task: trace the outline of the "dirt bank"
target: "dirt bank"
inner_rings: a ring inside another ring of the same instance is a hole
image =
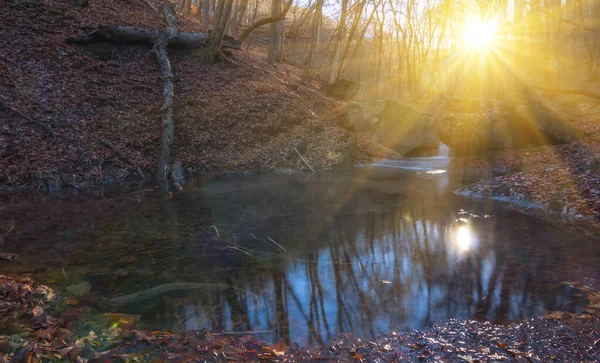
[[[600,214],[600,105],[595,101],[583,97],[569,96],[554,99],[552,103],[555,111],[563,116],[587,135],[581,139],[568,144],[505,150],[483,156],[456,158],[453,162],[453,168],[476,170],[483,176],[482,180],[462,190],[462,192],[472,193],[485,197],[515,200],[531,205],[536,204],[536,208],[524,206],[520,209],[526,212],[541,215],[565,222],[574,223],[597,224]]]
[[[83,46],[65,43],[67,38],[90,31],[100,24],[140,26],[163,29],[162,19],[143,1],[90,0],[89,7],[71,6],[63,0],[7,0],[0,4],[0,182],[5,187],[58,188],[62,186],[79,186],[83,183],[102,183],[136,174],[136,168],[100,141],[107,140],[118,148],[147,174],[153,174],[156,168],[161,127],[159,113],[162,83],[154,55],[146,47],[105,44]],[[173,146],[173,159],[182,161],[185,174],[232,171],[254,171],[307,168],[295,151],[296,147],[314,168],[327,168],[342,162],[349,143],[348,134],[330,122],[343,105],[323,95],[315,84],[308,87],[299,84],[296,69],[288,65],[267,66],[263,54],[237,51],[231,64],[204,65],[198,52],[171,52],[170,57],[175,76],[175,142]],[[181,31],[198,31],[203,29],[194,19],[182,18],[178,26]]]

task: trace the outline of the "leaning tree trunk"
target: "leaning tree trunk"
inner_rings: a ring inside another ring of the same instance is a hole
[[[291,7],[293,0],[289,0],[286,4],[281,12],[277,15],[262,19],[254,23],[247,28],[241,35],[238,41],[239,44],[241,45],[250,34],[252,31],[261,26],[268,24],[285,19],[287,13]]]
[[[161,73],[163,80],[163,104],[161,108],[162,118],[161,152],[159,158],[157,173],[157,180],[160,185],[165,187],[169,184],[167,179],[168,175],[170,159],[170,148],[174,139],[173,102],[174,89],[173,82],[173,74],[168,57],[167,48],[169,43],[177,38],[177,24],[172,5],[164,4],[161,9],[164,19],[167,24],[167,31],[159,37],[155,43],[152,50],[156,57]]]

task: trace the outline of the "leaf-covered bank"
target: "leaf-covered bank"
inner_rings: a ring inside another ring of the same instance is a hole
[[[161,76],[153,55],[147,47],[102,43],[87,45],[67,44],[66,39],[95,29],[99,24],[136,26],[158,29],[164,28],[161,18],[144,2],[90,1],[88,7],[77,7],[60,0],[26,1],[9,0],[0,3],[0,70],[0,183],[5,187],[24,187],[53,190],[63,186],[78,187],[87,183],[101,183],[137,174],[136,163],[147,174],[155,173],[160,145]],[[342,162],[349,140],[347,134],[329,121],[339,112],[340,104],[323,95],[314,84],[309,86],[299,85],[298,70],[289,65],[267,66],[263,55],[252,51],[236,52],[231,64],[205,65],[199,52],[172,52],[170,58],[175,77],[175,139],[171,158],[181,161],[186,175],[214,172],[253,171],[307,168],[294,149],[299,150],[313,168],[326,168]],[[182,17],[179,31],[201,31],[203,27],[193,19]],[[101,141],[106,140],[122,152],[124,158]]]

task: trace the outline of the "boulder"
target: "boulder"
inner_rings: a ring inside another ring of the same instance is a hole
[[[456,153],[461,155],[470,154],[482,154],[495,150],[519,148],[534,145],[549,145],[569,143],[583,136],[583,132],[579,130],[538,100],[530,99],[526,103],[518,104],[503,103],[493,108],[481,107],[477,113],[454,113],[443,118],[440,122],[438,132],[440,139]]]
[[[378,118],[370,116],[365,114],[365,112],[360,104],[354,103],[349,103],[346,108],[345,113],[338,117],[336,122],[338,126],[339,126],[350,131],[362,132],[372,130],[377,124]]]
[[[327,96],[344,100],[352,100],[360,88],[360,84],[356,82],[344,79],[339,79],[326,87],[324,91]]]
[[[385,104],[384,108],[377,118],[376,128],[373,135],[376,140],[383,145],[405,156],[410,154],[414,149],[428,149],[437,150],[440,141],[437,135],[437,122],[433,114],[422,112],[412,107],[389,99]]]

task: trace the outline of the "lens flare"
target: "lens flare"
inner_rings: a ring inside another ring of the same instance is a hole
[[[482,48],[489,47],[493,42],[496,34],[496,30],[498,26],[498,22],[494,20],[484,21],[477,19],[472,19],[466,22],[463,36],[468,46],[472,48]]]

